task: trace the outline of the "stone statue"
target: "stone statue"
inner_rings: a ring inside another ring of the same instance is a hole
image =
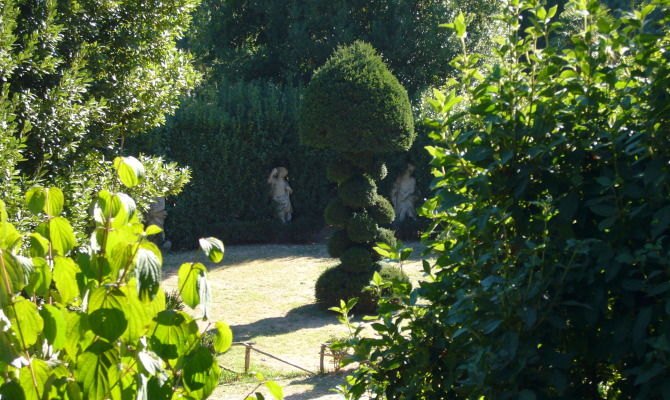
[[[271,195],[276,207],[276,215],[284,223],[291,221],[292,215],[292,207],[290,199],[290,195],[292,194],[292,190],[288,183],[287,177],[288,173],[287,169],[283,167],[278,167],[273,169],[267,181],[271,188]]]
[[[412,175],[416,167],[409,162],[407,168],[403,174],[398,177],[394,183],[391,193],[391,198],[396,216],[395,222],[398,223],[403,221],[408,217],[416,220],[417,215],[415,209],[414,202],[416,201],[416,197],[414,194],[416,187],[416,180]]]
[[[155,225],[164,230],[164,223],[167,216],[166,205],[165,197],[160,197],[156,197],[150,205],[149,209],[146,216],[146,226]],[[165,233],[161,231],[160,235],[155,235],[161,240],[156,244],[162,245],[164,250],[169,250],[171,246],[171,242],[168,240],[166,240]]]

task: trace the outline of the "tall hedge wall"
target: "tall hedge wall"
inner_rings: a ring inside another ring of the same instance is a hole
[[[138,150],[165,155],[169,159],[192,168],[192,180],[181,195],[168,201],[168,217],[166,221],[166,234],[176,248],[188,248],[196,246],[196,238],[206,235],[216,235],[228,243],[246,243],[280,241],[306,241],[323,226],[322,214],[331,189],[325,178],[325,159],[329,155],[324,151],[299,145],[296,125],[301,88],[281,87],[265,82],[234,82],[223,80],[197,90],[162,129],[141,142],[137,141],[130,144]],[[292,223],[284,225],[274,218],[267,180],[271,170],[279,165],[289,169],[289,182],[294,191],[291,197],[294,210]]]

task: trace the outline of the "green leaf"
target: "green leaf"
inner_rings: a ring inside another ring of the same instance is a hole
[[[25,288],[26,293],[30,295],[35,294],[47,298],[52,278],[51,273],[51,269],[44,258],[33,258],[32,260],[33,268],[29,276],[28,283]]]
[[[150,236],[158,234],[164,231],[163,230],[163,229],[155,225],[150,225],[146,228],[145,232],[147,236]]]
[[[116,157],[114,161],[114,166],[121,181],[126,187],[132,188],[142,181],[145,173],[144,168],[140,161],[133,157]]]
[[[376,271],[375,271],[373,275],[372,282],[373,282],[375,286],[381,286],[383,280],[380,274]]]
[[[64,202],[64,196],[62,191],[59,188],[53,187],[45,190],[46,194],[46,202],[44,210],[48,216],[53,217],[60,215],[62,213]]]
[[[60,295],[63,304],[68,304],[77,297],[79,296],[79,290],[76,278],[76,275],[80,270],[77,264],[71,259],[66,257],[58,256],[54,258],[53,280]]]
[[[27,207],[33,214],[37,215],[44,210],[46,203],[47,194],[43,187],[32,187],[26,192],[25,197],[25,203]]]
[[[203,319],[207,320],[209,316],[210,307],[211,303],[211,292],[209,284],[206,275],[202,274],[198,275],[197,282],[198,294],[200,301],[201,308],[203,311]]]
[[[198,283],[198,277],[202,275],[206,276],[206,267],[200,263],[185,263],[180,266],[178,273],[178,284],[181,296],[185,304],[192,308],[196,307],[200,303],[200,299]]]
[[[75,376],[77,382],[81,383],[88,399],[93,400],[102,400],[110,397],[113,399],[120,399],[121,395],[121,385],[115,384],[119,378],[119,370],[118,365],[120,361],[117,349],[111,344],[101,340],[97,340],[92,344],[78,357],[77,362]]]
[[[128,322],[123,311],[116,308],[99,308],[92,312],[88,317],[88,322],[91,329],[95,334],[112,342],[119,338],[124,333],[128,326]]]
[[[66,340],[66,336],[67,324],[62,310],[56,306],[48,304],[45,304],[39,312],[44,322],[44,336],[56,352],[65,346]]]
[[[212,354],[208,349],[199,344],[194,350],[185,357],[183,372],[183,378],[184,384],[188,392],[198,398],[207,398],[218,384],[220,374],[220,370],[217,363]]]
[[[36,231],[48,239],[51,243],[53,251],[56,255],[67,255],[75,246],[76,242],[73,230],[69,222],[64,217],[56,217],[39,225]]]
[[[466,29],[465,18],[462,12],[459,12],[453,23],[453,28],[456,32],[457,38],[462,39],[466,37]]]
[[[19,383],[13,380],[6,382],[0,386],[0,398],[2,399],[21,400],[25,400],[26,398],[23,390]]]
[[[224,353],[231,347],[233,339],[233,335],[232,331],[228,325],[222,322],[216,322],[215,327],[214,337],[213,344],[214,348],[217,353]]]
[[[157,292],[160,286],[161,276],[161,262],[154,252],[145,248],[139,248],[134,259],[137,282],[137,286],[140,299],[153,299]]]
[[[33,257],[44,257],[48,254],[49,248],[49,241],[45,237],[40,234],[35,232],[29,235],[30,245],[30,255]]]
[[[269,381],[265,382],[265,384],[271,395],[277,400],[283,400],[283,391],[281,386],[275,382],[273,381]]]
[[[44,323],[42,318],[39,314],[35,304],[19,296],[15,302],[8,316],[12,322],[12,329],[24,348],[28,348],[37,342],[38,338],[44,327]]]
[[[157,314],[152,336],[149,339],[150,348],[163,359],[168,360],[174,360],[183,355],[189,350],[189,346],[195,340],[197,340],[198,329],[197,325],[193,319],[184,312],[172,310],[164,310]],[[170,362],[174,365],[176,363]]]
[[[219,239],[212,237],[198,239],[201,248],[209,259],[213,262],[217,263],[222,261],[224,254],[224,245]]]
[[[45,392],[48,392],[48,388],[47,384],[50,374],[50,369],[46,362],[37,358],[32,358],[30,362],[32,369],[28,366],[22,367],[19,373],[19,381],[24,393],[26,400],[41,400]]]
[[[3,221],[0,225],[0,250],[12,250],[19,245],[21,240],[21,236],[12,224]]]

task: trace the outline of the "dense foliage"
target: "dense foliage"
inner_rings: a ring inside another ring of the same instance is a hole
[[[95,227],[87,243],[78,242],[69,221],[61,216],[65,200],[63,192],[56,188],[33,187],[25,194],[26,207],[38,217],[40,222],[35,231],[25,234],[18,232],[9,221],[4,202],[0,201],[0,368],[2,374],[0,397],[15,400],[62,399],[202,399],[208,397],[219,381],[219,366],[212,351],[201,344],[203,336],[194,318],[184,312],[166,307],[165,292],[160,288],[162,255],[148,237],[161,232],[157,226],[142,227],[135,204],[127,194],[101,190],[91,209]],[[186,262],[178,270],[179,295],[190,308],[200,305],[206,321],[211,296],[204,264]],[[142,181],[143,167],[135,158],[117,158],[114,163],[120,179],[128,187],[136,186]],[[232,333],[226,323],[209,323],[206,330],[212,327],[212,347],[215,352],[224,352],[232,344]],[[223,245],[218,239],[201,239],[201,246],[212,261],[219,262],[223,256]]]
[[[339,151],[339,157],[332,160],[327,170],[328,179],[337,184],[337,197],[331,200],[325,211],[326,222],[340,229],[331,236],[328,246],[331,256],[340,258],[341,264],[324,272],[319,278],[315,288],[316,300],[323,307],[337,306],[340,300],[360,296],[361,290],[379,268],[377,255],[372,250],[372,244],[377,241],[394,242],[393,233],[384,227],[394,220],[394,211],[388,200],[378,194],[376,182],[386,177],[386,167],[379,157],[380,153],[407,150],[414,139],[413,122],[407,93],[369,44],[358,41],[350,46],[339,48],[327,62],[317,70],[306,90],[300,113],[300,137],[302,142],[311,146]],[[360,311],[372,310],[374,303],[369,296],[357,304]]]
[[[422,208],[434,221],[434,238],[428,243],[437,261],[423,264],[429,278],[412,292],[398,288],[393,299],[381,302],[379,323],[372,325],[380,337],[355,341],[355,359],[365,361],[349,380],[349,395],[358,399],[366,389],[378,398],[409,399],[451,398],[456,399],[664,399],[670,392],[670,289],[669,276],[670,191],[669,90],[670,0],[657,0],[615,19],[595,0],[579,0],[568,3],[581,18],[579,31],[572,35],[565,48],[553,48],[549,35],[561,27],[554,23],[556,8],[545,8],[542,2],[509,0],[503,19],[509,33],[499,41],[495,61],[483,71],[475,70],[476,56],[465,52],[452,63],[462,74],[444,91],[435,91],[432,145],[435,195]],[[464,20],[458,17],[452,25],[461,41],[467,40]],[[531,27],[523,34],[519,30],[519,14],[531,17]]]
[[[110,160],[119,154],[124,138],[144,132],[161,124],[166,114],[175,110],[179,96],[195,84],[198,75],[194,70],[187,55],[176,48],[176,40],[183,35],[198,0],[181,0],[166,2],[125,0],[64,2],[29,0],[5,0],[0,3],[0,124],[2,131],[0,142],[0,193],[14,219],[29,218],[21,205],[21,192],[34,184],[57,185],[73,196],[65,205],[65,212],[75,226],[83,225],[85,217],[78,207],[83,202],[88,204],[99,188],[99,183],[112,182],[111,165],[100,160]],[[156,165],[155,176],[167,168],[171,175],[178,175],[170,189],[177,193],[188,176],[175,167]],[[158,189],[148,182],[144,198],[157,194]],[[141,199],[138,205],[142,209],[147,203]]]
[[[328,155],[323,151],[300,146],[298,142],[297,125],[300,91],[262,82],[236,82],[223,79],[215,85],[199,88],[177,113],[155,134],[140,137],[132,143],[132,148],[154,154],[163,154],[168,158],[192,169],[192,180],[187,190],[174,201],[166,221],[166,234],[177,248],[196,247],[196,237],[215,235],[228,243],[252,243],[278,241],[307,241],[322,225],[322,215],[330,190],[324,178],[324,160]],[[272,169],[279,166],[287,167],[293,192],[291,196],[294,220],[289,224],[284,224],[274,217],[274,211],[267,179]]]
[[[476,49],[486,40],[496,25],[492,17],[499,8],[500,0],[441,1],[430,0],[371,1],[363,2],[348,0],[287,1],[257,0],[247,1],[205,0],[195,14],[194,31],[189,36],[188,45],[202,64],[208,65],[212,73],[238,77],[245,80],[268,79],[279,83],[299,86],[307,83],[316,68],[322,65],[338,46],[352,44],[356,39],[371,43],[383,56],[390,68],[413,97],[429,86],[444,78],[450,69],[448,62],[459,50],[458,44],[448,40],[451,33],[439,26],[445,19],[450,19],[460,11],[469,13],[472,17],[471,46]]]

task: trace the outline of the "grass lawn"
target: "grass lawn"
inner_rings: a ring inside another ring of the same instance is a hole
[[[181,263],[189,261],[201,261],[208,266],[208,276],[212,291],[211,319],[223,321],[231,326],[235,341],[251,341],[258,348],[292,362],[314,372],[318,372],[320,346],[331,338],[345,336],[348,330],[337,321],[333,313],[320,310],[314,303],[313,287],[316,280],[323,270],[336,264],[338,260],[329,257],[324,244],[308,245],[275,245],[233,246],[227,247],[224,261],[218,264],[209,263],[200,252],[173,253],[165,255],[164,270],[164,284],[166,291],[175,290],[177,285],[176,271]],[[341,397],[329,390],[342,383],[343,375],[334,373],[318,376],[314,376],[253,351],[251,359],[251,370],[279,382],[283,387],[286,400],[337,399]],[[241,400],[256,385],[252,378],[223,371],[221,385],[213,394],[212,399]],[[235,346],[219,358],[220,364],[234,371],[242,372],[244,368],[244,346]],[[415,255],[409,262],[405,262],[403,269],[415,283],[421,276],[421,263]]]

